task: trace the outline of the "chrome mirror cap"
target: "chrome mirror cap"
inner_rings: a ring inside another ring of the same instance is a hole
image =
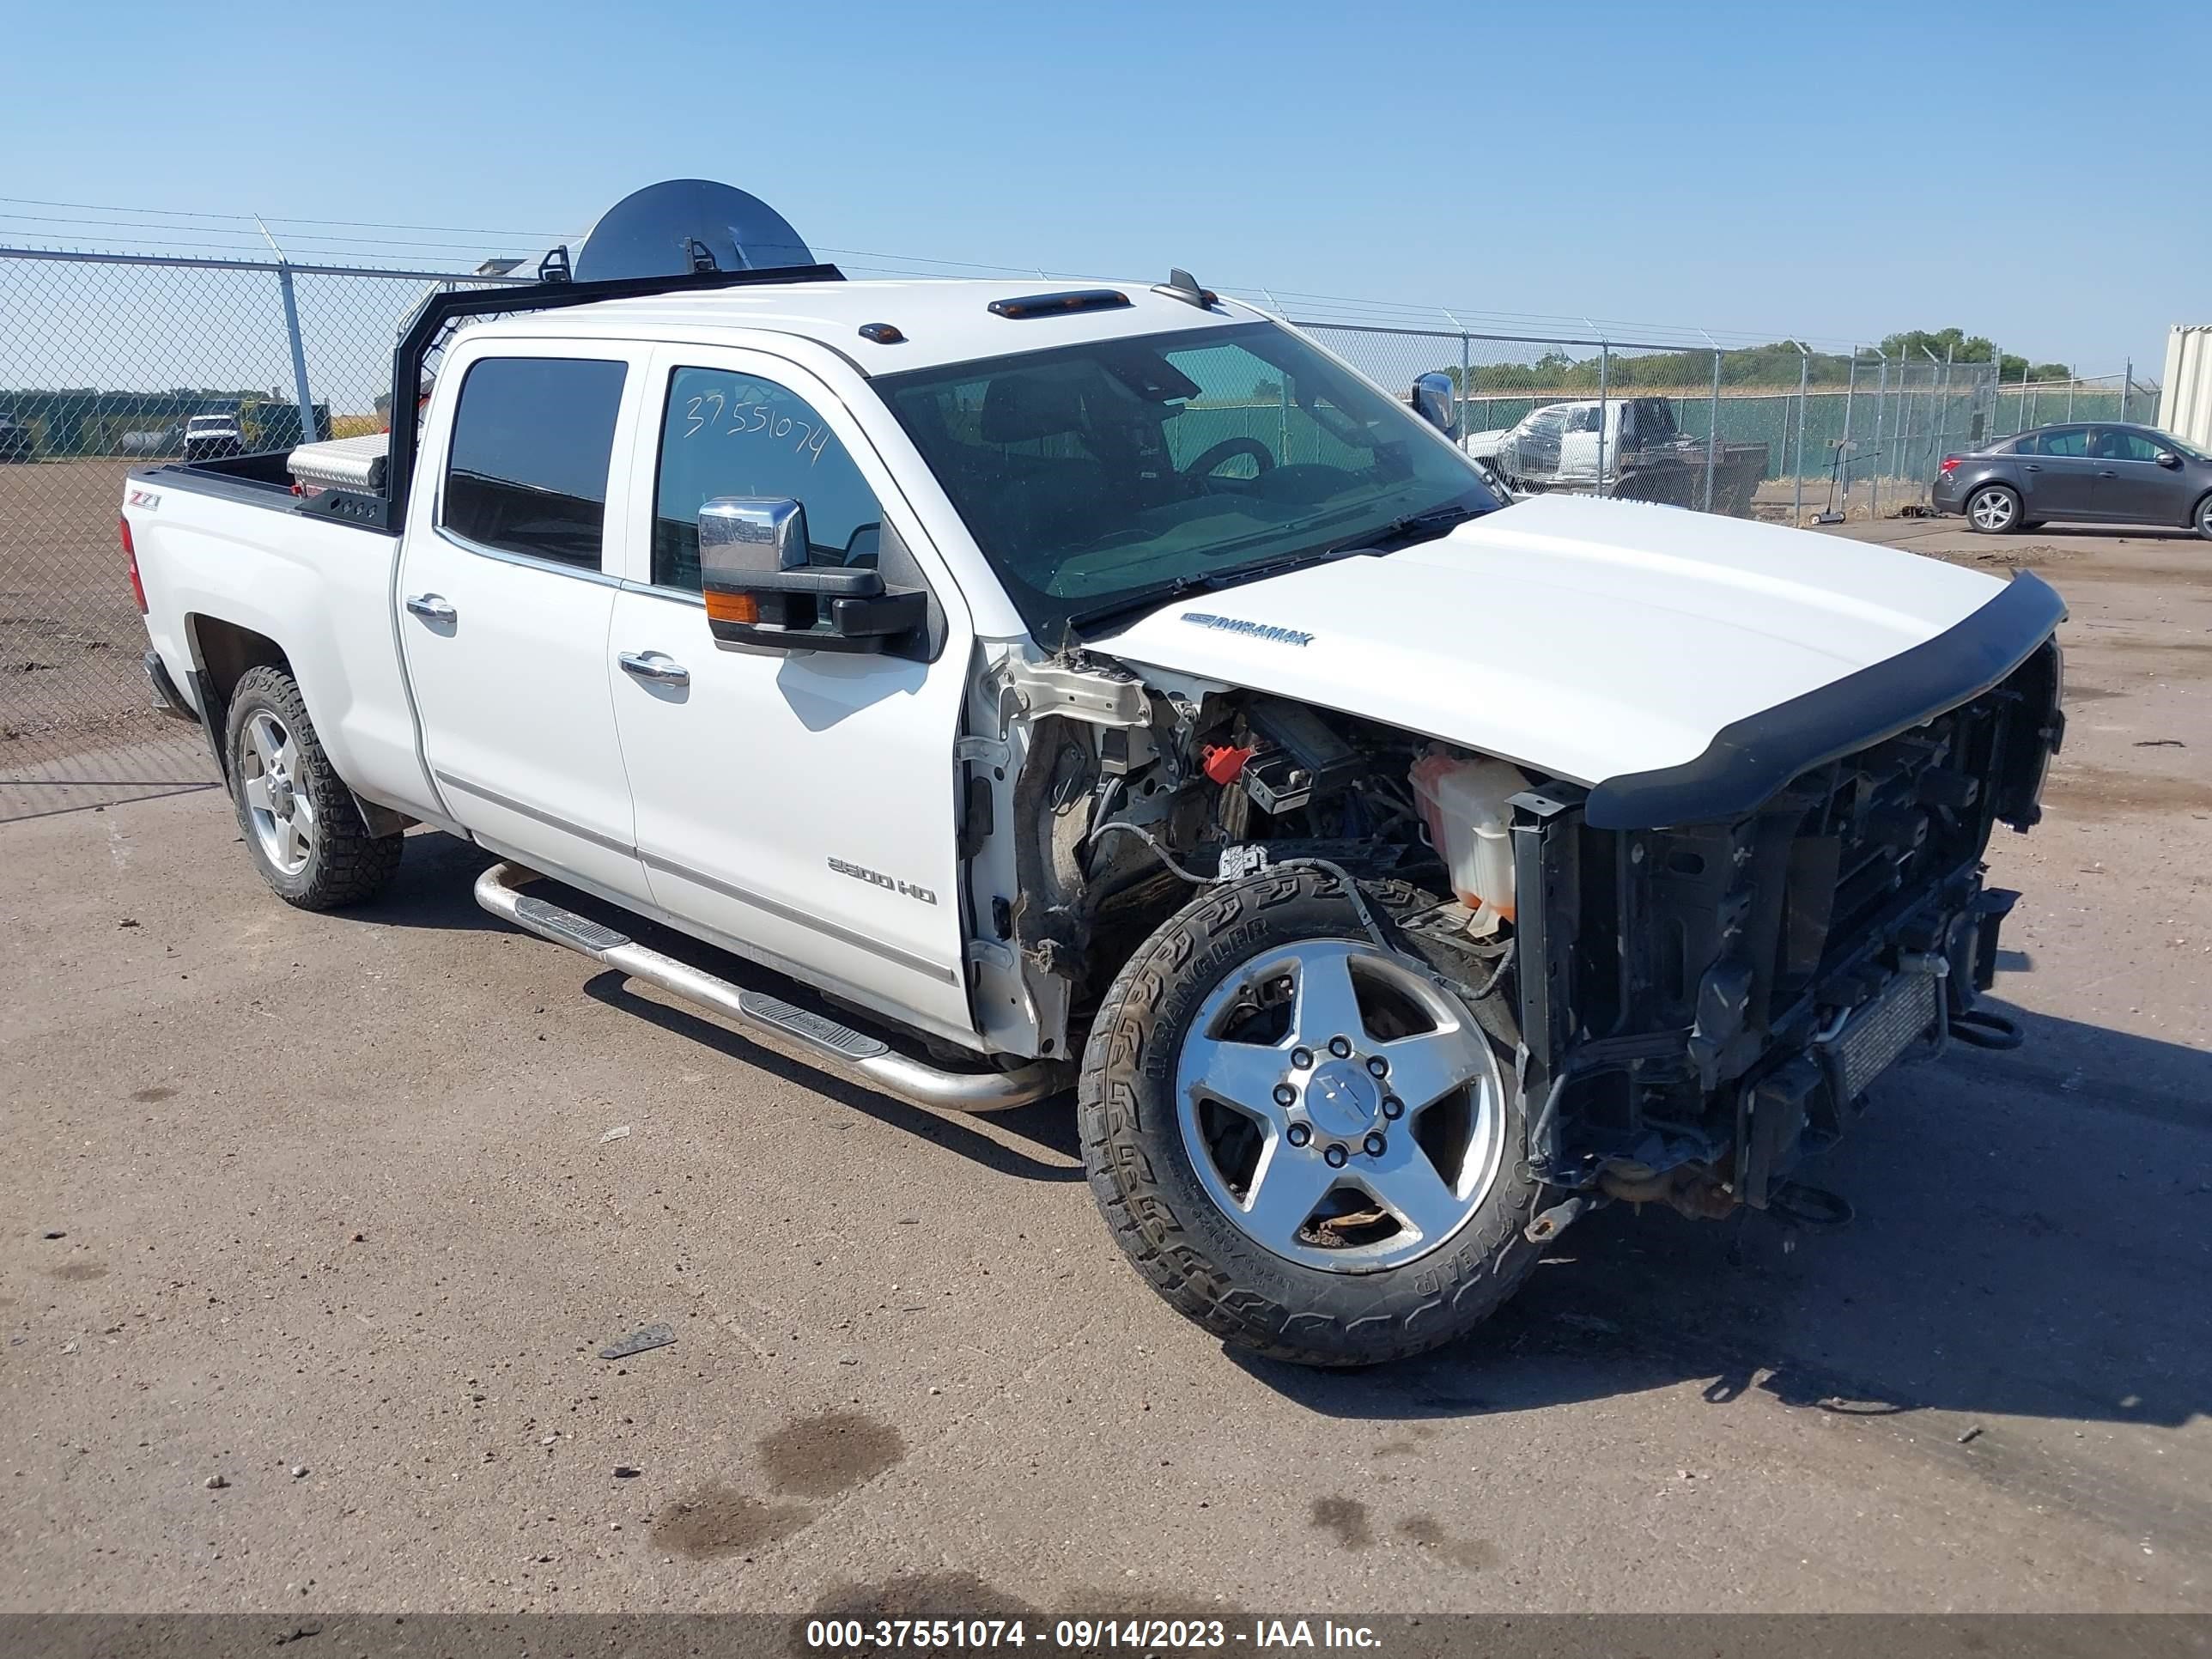
[[[811,560],[805,508],[797,500],[786,497],[725,496],[710,499],[701,507],[697,518],[699,558],[704,583],[742,586],[746,577],[805,568]]]

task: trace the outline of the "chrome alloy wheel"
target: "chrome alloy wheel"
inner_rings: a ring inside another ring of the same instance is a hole
[[[299,746],[280,720],[265,709],[253,711],[243,728],[239,762],[241,787],[255,836],[270,864],[284,876],[296,875],[305,868],[313,851],[316,830],[313,805],[303,775]]]
[[[1183,1142],[1204,1189],[1239,1230],[1273,1254],[1306,1267],[1345,1273],[1400,1267],[1443,1246],[1480,1208],[1499,1170],[1504,1147],[1504,1085],[1491,1044],[1462,1005],[1409,965],[1365,942],[1316,938],[1261,953],[1228,976],[1201,1005],[1179,1054],[1176,1097]]]
[[[1967,512],[1972,521],[1978,529],[1990,532],[2000,532],[2010,528],[2018,510],[2014,497],[2006,490],[1990,488],[1978,492],[1970,501]]]

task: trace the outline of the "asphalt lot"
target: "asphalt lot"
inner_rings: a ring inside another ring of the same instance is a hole
[[[1896,522],[1848,531],[1953,556],[2033,562],[2067,595],[2070,737],[2038,832],[1996,844],[1993,878],[2023,890],[1998,988],[2031,1030],[2018,1054],[1962,1054],[1891,1078],[1867,1121],[1814,1175],[1858,1206],[1853,1226],[1820,1234],[1607,1211],[1576,1226],[1509,1310],[1452,1350],[1376,1373],[1322,1376],[1239,1361],[1158,1303],[1113,1249],[1081,1181],[1064,1102],[991,1121],[933,1117],[763,1055],[709,1020],[483,917],[468,895],[483,854],[420,831],[394,896],[349,918],[294,913],[258,885],[222,797],[209,792],[0,824],[0,1611],[484,1609],[1330,1610],[2147,1610],[2212,1608],[2212,544],[2176,538],[2035,534],[1996,544],[1939,525]],[[599,1347],[654,1320],[674,1327],[675,1345],[608,1362]]]

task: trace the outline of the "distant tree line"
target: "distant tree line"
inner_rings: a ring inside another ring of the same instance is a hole
[[[1600,354],[1577,356],[1555,347],[1530,362],[1473,365],[1466,388],[1471,394],[1598,389],[1601,375]],[[1713,355],[1708,348],[1613,356],[1604,372],[1605,383],[1613,389],[1696,386],[1710,382]],[[1984,365],[1990,361],[1992,341],[1951,327],[1936,331],[1909,330],[1886,336],[1879,347],[1893,365],[1902,359],[1928,368],[1923,346],[1939,362]],[[1723,386],[1795,386],[1800,374],[1801,354],[1792,343],[1782,342],[1723,350],[1720,375]],[[2001,357],[2001,376],[2007,381],[2069,379],[2069,367],[2008,353]],[[1811,385],[1841,386],[1852,378],[1850,354],[1814,351],[1806,366]],[[1870,350],[1859,356],[1858,379],[1879,374],[1879,359]],[[1460,367],[1450,363],[1444,370],[1458,384]]]

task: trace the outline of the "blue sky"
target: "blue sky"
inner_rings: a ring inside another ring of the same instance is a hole
[[[723,178],[775,204],[817,247],[1149,277],[1179,264],[1221,285],[1841,341],[1954,323],[2037,358],[2156,374],[2168,323],[2212,321],[2212,229],[2201,72],[2212,44],[2212,7],[1808,5],[1369,4],[738,3],[182,7],[12,6],[0,75],[0,195],[48,201],[532,232],[576,230],[631,187],[670,175]],[[118,234],[64,222],[75,210],[0,201],[0,241],[118,246]],[[526,237],[354,231],[460,245],[414,250],[425,264],[526,249]],[[131,240],[225,244],[241,228],[173,221]],[[368,245],[330,242],[319,257],[362,256]]]

